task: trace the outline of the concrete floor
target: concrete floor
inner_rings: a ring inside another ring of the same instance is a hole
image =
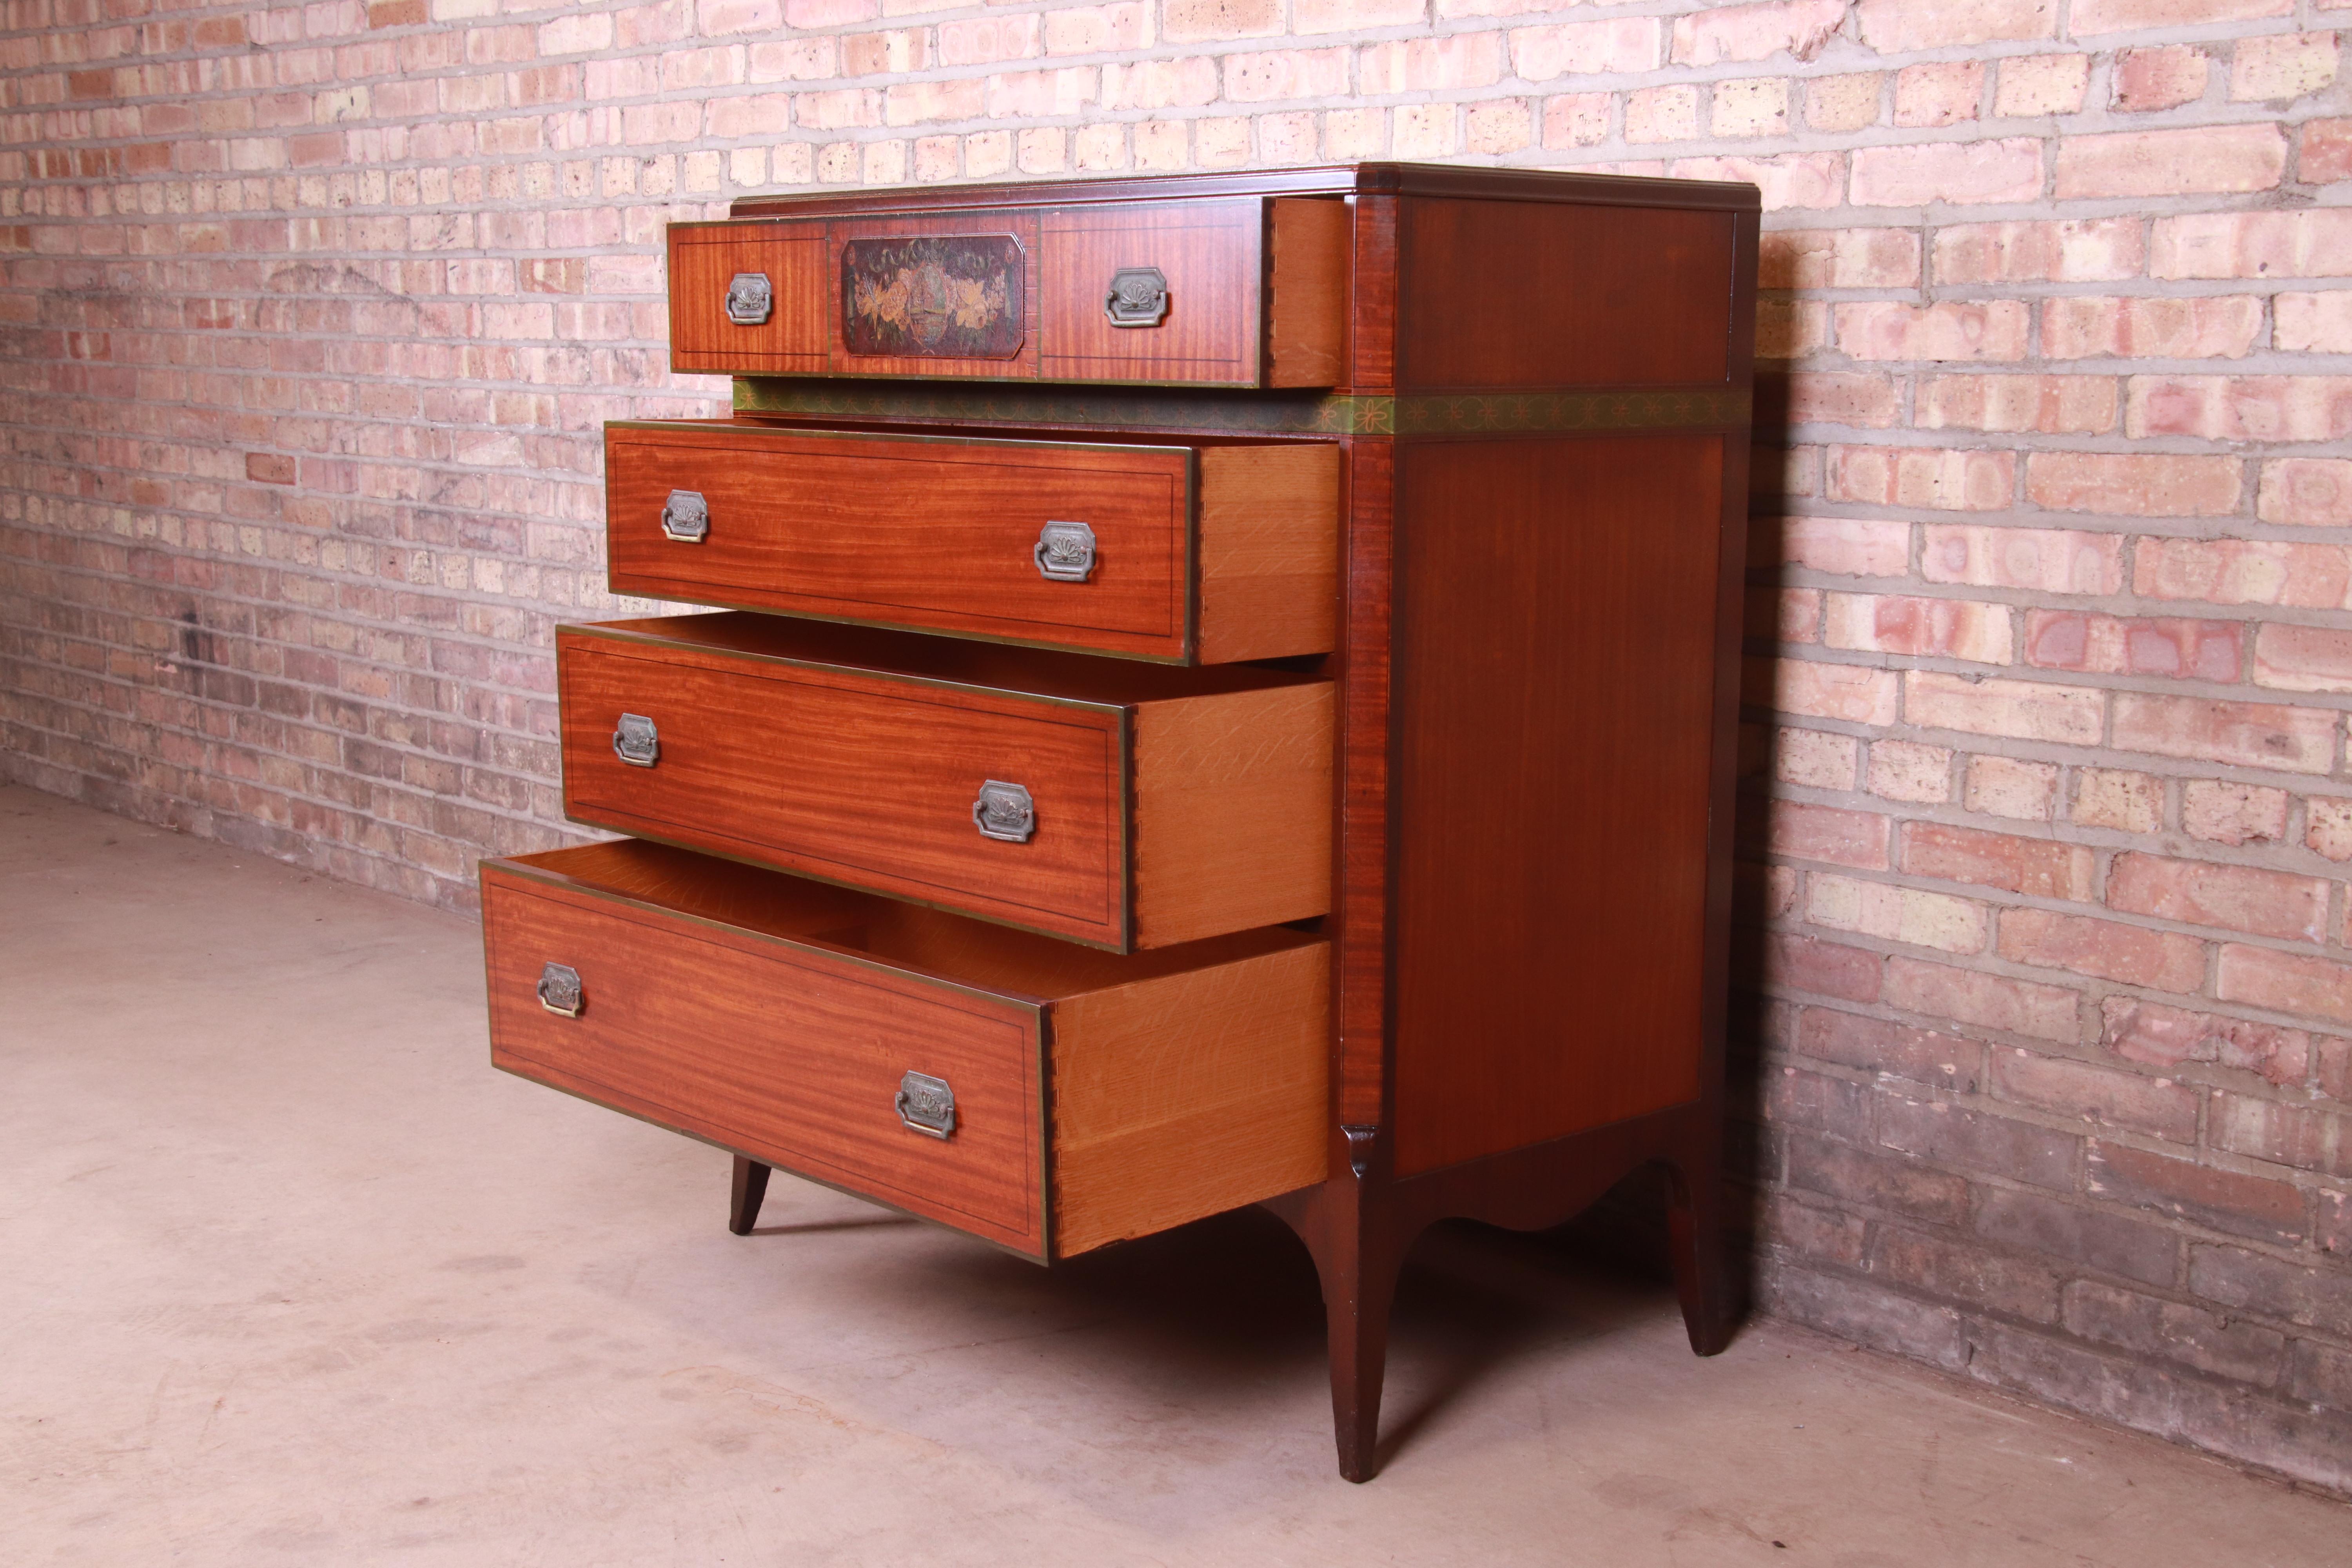
[[[1666,1291],[1576,1258],[1558,1241],[1448,1228],[1417,1252],[1399,1312],[1385,1475],[1360,1489],[1334,1476],[1312,1269],[1285,1231],[1258,1215],[1231,1216],[1046,1272],[953,1235],[780,1176],[755,1237],[725,1233],[725,1155],[489,1069],[474,925],[18,789],[0,789],[0,1563],[129,1564],[2344,1564],[2352,1559],[2352,1510],[2160,1444],[2012,1405],[1792,1329],[1762,1323],[1712,1363],[1690,1357]]]

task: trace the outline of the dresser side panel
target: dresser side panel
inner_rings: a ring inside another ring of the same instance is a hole
[[[1691,1101],[1700,1095],[1706,1017],[1710,790],[1717,752],[1718,568],[1723,542],[1723,439],[1715,435],[1402,444],[1399,458],[1394,1095],[1399,1173],[1429,1170]]]
[[[1434,391],[1577,386],[1721,385],[1732,373],[1732,319],[1738,216],[1723,210],[1607,207],[1568,203],[1421,198],[1403,202],[1398,238],[1400,272],[1396,378],[1400,389]]]

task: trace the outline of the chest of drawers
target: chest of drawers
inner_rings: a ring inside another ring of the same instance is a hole
[[[1438,1217],[1553,1226],[1644,1164],[1667,1168],[1676,1273],[1694,1348],[1710,1354],[1729,1330],[1719,1190],[1732,770],[1757,211],[1749,186],[1362,164],[1352,168],[772,198],[670,232],[673,365],[737,376],[734,418],[607,427],[608,558],[613,589],[722,612],[561,629],[556,638],[566,813],[630,837],[482,866],[495,1064],[733,1151],[732,1227],[746,1234],[775,1166],[938,1221],[1045,1263],[1257,1202],[1298,1230],[1325,1285],[1340,1471],[1371,1474],[1389,1302],[1405,1248]]]

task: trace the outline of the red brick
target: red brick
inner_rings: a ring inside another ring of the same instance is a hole
[[[2201,600],[2208,603],[2278,605],[2291,607],[2335,609],[2352,605],[2352,552],[2339,546],[2238,540],[2141,539],[2134,561],[2135,589],[2141,595],[2154,598]]]
[[[2000,1098],[2089,1122],[2135,1131],[2179,1142],[2195,1142],[2200,1100],[2196,1090],[2167,1079],[2156,1079],[2016,1048],[2000,1048],[1991,1053],[1992,1080]]]
[[[2315,1268],[2233,1247],[2200,1245],[2191,1247],[2188,1290],[2223,1305],[2249,1309],[2262,1315],[2316,1326],[2339,1336],[2352,1336],[2352,1289],[2347,1289],[2339,1259],[2327,1259],[2336,1267]],[[2323,1210],[2327,1199],[2339,1194],[2321,1194]]]
[[[1816,731],[1783,728],[1774,735],[1772,749],[1775,776],[1785,782],[1830,790],[1851,791],[1854,784],[1859,743],[1852,737]]]
[[[2061,1276],[2045,1263],[1988,1250],[1979,1246],[1882,1225],[1874,1228],[1870,1271],[1919,1293],[2043,1322],[2056,1321]]]
[[[1966,1218],[1968,1185],[1964,1178],[1930,1169],[1909,1160],[1889,1158],[1818,1138],[1793,1136],[1788,1142],[1786,1171],[1789,1185],[1843,1201],[1946,1225],[1957,1225]]]
[[[2299,132],[2297,170],[2299,179],[2305,184],[2335,183],[2352,176],[2352,118],[2306,121]]]
[[[2074,113],[2082,108],[2085,99],[2091,55],[2084,54],[2058,54],[2054,55],[2005,57],[2000,63],[1994,112],[1997,117],[2007,118]]]
[[[1946,510],[1990,510],[2006,509],[2011,502],[2014,488],[2015,453],[1949,447],[1929,448],[1840,446],[1830,447],[1827,494],[1832,500],[1875,504],[1890,504]]]
[[[2010,611],[2007,606],[1949,599],[1839,594],[1827,595],[1823,641],[1832,647],[1908,655],[1933,655],[1981,663],[2006,665],[2011,659]],[[1892,713],[1874,722],[1892,722]]]
[[[1834,664],[1801,658],[1751,659],[1745,668],[1744,692],[1749,704],[1790,715],[1837,720],[1880,726],[1895,723],[1898,710],[1897,676],[1894,672],[1864,666]]]
[[[2237,623],[2175,618],[2122,618],[2080,611],[2029,610],[2026,618],[2026,661],[2037,667],[2097,673],[2143,675],[2225,682],[2238,680],[2242,666],[2242,628]]]
[[[257,482],[277,485],[293,485],[296,481],[296,460],[293,457],[278,454],[249,452],[245,455],[245,469],[247,479]]]
[[[2305,800],[2307,824],[2305,847],[2336,863],[2352,859],[2352,800],[2314,796]]]
[[[1884,868],[1887,866],[1888,819],[1882,815],[1776,799],[1770,804],[1767,819],[1767,844],[1775,856],[1868,868]]]
[[[2141,454],[2108,454],[2057,451],[2034,453],[2028,461],[2026,493],[2036,504],[2054,510],[2147,517],[2215,516],[2235,512],[2241,500],[2242,463],[2230,458]]]
[[[2049,358],[2126,357],[2196,358],[2244,356],[2260,332],[2263,315],[2261,300],[2249,296],[2219,296],[2177,299],[2077,296],[2045,302],[2042,316],[2042,352]]]
[[[2263,521],[2286,525],[2352,528],[2352,460],[2325,458],[2273,458],[2263,463],[2257,500],[2257,514]]]
[[[2336,208],[2283,212],[2200,213],[2160,218],[2153,225],[2148,273],[2157,279],[2245,278],[2317,278],[2352,275],[2352,209]]]
[[[2238,846],[2250,842],[2279,842],[2284,837],[2289,795],[2284,790],[2215,780],[2192,780],[2182,786],[2181,826],[2192,837]]]
[[[2340,1101],[2352,1103],[2352,1041],[2333,1037],[2321,1043],[2319,1079],[2322,1092]]]
[[[1985,431],[2103,434],[2115,429],[2121,404],[2117,384],[2111,376],[2014,374],[1976,375],[1955,374],[1930,377],[1918,391],[1917,425],[1922,428],[1955,427]]]
[[[2273,623],[2262,628],[2257,644],[2254,679],[2260,685],[2278,689],[2310,692],[2352,693],[2352,631]]]
[[[2003,1032],[2069,1043],[2080,1037],[2079,993],[2061,986],[2042,984],[1899,955],[1887,958],[1883,997],[1891,1007]]]
[[[2352,1138],[2347,1138],[2347,1119],[2318,1110],[2233,1093],[2217,1093],[2214,1097],[2210,1138],[2214,1146],[2254,1159],[2324,1173],[2352,1174]]]
[[[1752,553],[1829,574],[1870,577],[1895,577],[1908,574],[1911,525],[1906,522],[1827,518],[1786,518],[1775,530],[1768,520],[1758,524],[1758,543],[1765,547]]]
[[[1988,69],[1982,61],[1957,60],[1907,66],[1896,73],[1894,124],[1902,127],[1933,127],[1948,125],[1979,118]]]
[[[2078,900],[2093,897],[2095,861],[2091,850],[2079,846],[1924,822],[1906,822],[1899,828],[1901,869],[1907,874],[1992,887],[2030,896]]]
[[[2161,824],[2164,798],[2163,783],[2151,775],[2126,770],[2079,768],[2074,772],[2074,793],[2070,809],[2071,819],[2079,824],[2132,833],[2151,833]]]
[[[1747,635],[1758,638],[1801,644],[1818,643],[1822,594],[1816,589],[1750,587],[1748,596]]]
[[[1928,524],[1924,529],[1920,573],[1926,581],[1983,587],[2022,588],[2044,593],[2115,595],[2123,588],[2121,536],[2067,530],[2021,529],[1969,524]]]
[[[1899,422],[1902,412],[1901,392],[1894,379],[1881,374],[1798,371],[1785,378],[1781,411],[1783,417],[1795,424],[1832,424],[1865,428],[1888,428]],[[1768,380],[1759,376],[1758,394],[1759,417],[1763,416],[1771,395]]]
[[[1865,1220],[1780,1194],[1765,1197],[1760,1205],[1756,1234],[1759,1244],[1783,1255],[1791,1253],[1851,1268],[1861,1265],[1869,1227]]]
[[[2050,821],[2054,817],[2059,766],[1991,754],[1972,756],[1968,765],[1964,801],[1967,810],[2020,820]]]
[[[1760,60],[1783,52],[1802,62],[1812,59],[1842,26],[1846,9],[1844,0],[1784,0],[1780,3],[1709,7],[1675,19],[1671,57],[1675,63],[1704,67],[1720,63]]]
[[[1948,748],[1899,741],[1881,741],[1870,745],[1866,779],[1869,793],[1886,798],[1917,802],[1944,802],[1951,797],[1951,764],[1955,753]]]
[[[1815,926],[1958,953],[1981,952],[1990,925],[1986,907],[1980,902],[1896,885],[1814,871],[1806,878],[1804,918]]]
[[[1938,202],[1957,205],[2029,202],[2041,198],[2043,187],[2042,142],[2031,137],[1989,142],[1862,147],[1852,153],[1851,201],[1857,205],[1921,206]]]
[[[2134,376],[2127,384],[2126,432],[2134,438],[2170,435],[2233,441],[2331,441],[2352,436],[2352,377],[2222,376]]]
[[[1980,44],[1994,40],[2048,38],[2055,35],[2056,9],[2045,0],[1859,0],[1857,10],[1861,37],[1874,51],[1889,54]]]
[[[1508,35],[1515,73],[1527,81],[1539,83],[1565,75],[1582,76],[1644,71],[1658,65],[1663,37],[1659,20],[1651,16],[1520,28]]]
[[[2287,145],[2284,133],[2273,124],[2207,126],[2172,130],[2072,137],[2060,142],[2057,154],[2055,194],[2058,199],[2161,196],[2194,193],[2243,193],[2275,188],[2284,172]]]
[[[2352,353],[2352,290],[2334,290],[2324,293],[2285,293],[2273,297],[2274,323],[2273,346],[2293,353]]]
[[[2254,1072],[2277,1084],[2300,1083],[2309,1069],[2313,1037],[2305,1031],[2169,1007],[2132,996],[2112,995],[2102,1001],[2103,1044],[2120,1058],[2168,1069],[2188,1061],[2206,1062]]]
[[[2105,921],[2032,909],[2011,909],[2000,914],[1997,952],[2011,962],[2097,976],[2125,984],[2192,994],[2202,989],[2206,967],[2204,944],[2189,937]]]
[[[1905,673],[1904,711],[1908,723],[1920,727],[2082,745],[2097,744],[2101,736],[2106,700],[2105,692],[2090,688],[2053,685],[2003,679],[1978,679],[1913,669]]]
[[[1921,275],[1921,254],[1918,235],[1904,228],[1770,231],[1759,237],[1759,286],[1763,289],[1905,288],[1918,284]]]
[[[2114,698],[2112,744],[2119,749],[2221,763],[2322,774],[2333,769],[2336,715],[2324,710],[2190,698],[2174,698],[2118,691]]]
[[[2327,960],[2242,944],[2226,944],[2222,947],[2216,994],[2220,998],[2299,1016],[2352,1023],[2352,968]]]
[[[2074,0],[2069,14],[2069,30],[2077,37],[2114,32],[2194,26],[2292,15],[2294,0]]]
[[[1887,1096],[1879,1102],[1878,1143],[1932,1162],[2063,1192],[2073,1189],[2075,1158],[2082,1141],[2075,1136],[2004,1116],[1964,1110],[1943,1101],[1918,1101]]]
[[[1875,1003],[1880,995],[1882,959],[1879,954],[1809,937],[1776,932],[1768,934],[1764,943],[1762,981],[1775,996],[1793,992],[1814,994],[1856,1003]]]
[[[1770,212],[1795,208],[1814,209],[1842,205],[1848,169],[1844,153],[1796,153],[1769,156],[1730,155],[1676,159],[1665,173],[1675,178],[1748,183],[1758,185],[1764,211]]]
[[[2145,111],[2172,108],[2202,96],[2210,72],[2210,60],[2204,52],[2191,46],[2175,45],[2120,51],[2114,59],[2111,102],[2115,108],[2127,111]]]
[[[2337,63],[2337,36],[2332,33],[2255,36],[2240,39],[2232,50],[2228,96],[2234,102],[2264,101],[2284,104],[2319,90],[2335,81]]]
[[[1948,302],[1921,307],[1895,300],[1837,305],[1832,312],[1837,346],[1851,357],[1863,360],[1950,362],[2016,361],[2025,358],[2030,321],[2026,306],[2020,301]]]
[[[2184,1305],[2082,1279],[2067,1286],[2063,1305],[2063,1320],[2074,1333],[2145,1356],[2161,1357],[2238,1383],[2266,1386],[2274,1382],[2287,1342],[2278,1331]],[[2147,1261],[2158,1266],[2135,1276],[2159,1286],[2172,1286],[2177,1244],[2168,1233],[2144,1226],[2132,1227],[2161,1242]],[[2131,1269],[2107,1265],[2107,1272],[2133,1274]]]
[[[1822,1007],[1805,1007],[1800,1012],[1795,1048],[1803,1055],[1849,1068],[1927,1084],[1951,1093],[1974,1093],[1980,1086],[1983,1046],[1963,1037]]]
[[[2298,1239],[2304,1232],[2304,1204],[2300,1191],[2291,1184],[2234,1173],[2101,1141],[2088,1143],[2086,1187],[2093,1195],[2129,1205],[2152,1209],[2180,1220],[2231,1234],[2278,1242]]]
[[[2329,884],[2322,880],[2253,868],[2165,858],[2139,852],[2118,856],[2108,879],[2107,903],[2115,910],[2250,934],[2310,942],[2318,941],[2326,920]]]
[[[1936,279],[1941,283],[1998,283],[2029,281],[2112,281],[2137,277],[2145,262],[2143,225],[2130,218],[2032,220],[1943,226],[1936,232],[1934,245]]]

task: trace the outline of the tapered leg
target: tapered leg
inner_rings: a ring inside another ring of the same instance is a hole
[[[739,1155],[734,1157],[729,1227],[735,1236],[749,1236],[752,1231],[764,1199],[772,1167]]]
[[[1327,1312],[1329,1372],[1339,1469],[1346,1480],[1363,1483],[1376,1472],[1378,1434],[1391,1310],[1403,1252],[1390,1215],[1361,1182],[1342,1178],[1266,1204],[1301,1236],[1316,1263]]]
[[[1668,1214],[1672,1260],[1681,1307],[1692,1349],[1701,1356],[1714,1355],[1727,1346],[1735,1305],[1732,1300],[1730,1261],[1726,1254],[1719,1137],[1700,1136],[1686,1140],[1684,1151],[1671,1166]]]

